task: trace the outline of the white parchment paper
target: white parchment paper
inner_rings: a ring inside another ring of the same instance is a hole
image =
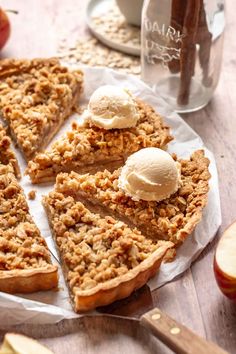
[[[171,127],[175,140],[170,143],[168,151],[177,153],[179,157],[188,157],[195,149],[204,148],[207,156],[210,160],[210,170],[212,177],[210,181],[210,188],[208,204],[203,213],[203,217],[201,222],[196,228],[194,232],[179,249],[176,258],[174,262],[162,265],[158,275],[153,278],[148,284],[152,290],[157,288],[173,279],[178,275],[185,271],[197,257],[207,244],[212,240],[218,229],[221,223],[221,217],[217,170],[213,154],[205,148],[201,139],[179,116],[170,109],[162,99],[140,80],[135,77],[116,72],[109,69],[99,68],[90,68],[84,67],[85,79],[85,90],[81,104],[86,104],[94,90],[100,86],[106,84],[112,84],[130,89],[132,93],[151,105],[164,117],[167,124]],[[67,290],[60,270],[60,291],[41,292],[28,295],[11,295],[0,292],[0,326],[7,326],[25,323],[36,323],[40,324],[51,323],[55,323],[66,318],[70,318],[78,316],[72,311]],[[51,251],[56,257],[52,259],[56,263],[57,256],[50,232],[45,213],[41,203],[41,197],[53,189],[53,184],[45,186],[32,186],[28,177],[24,176],[20,182],[26,194],[33,189],[37,191],[36,199],[32,201],[28,201],[32,215],[43,236],[44,236]],[[65,132],[70,129],[71,121],[79,119],[79,115],[75,113],[66,123],[54,139],[55,140]],[[26,165],[19,152],[15,151],[20,162],[21,171],[23,175]]]

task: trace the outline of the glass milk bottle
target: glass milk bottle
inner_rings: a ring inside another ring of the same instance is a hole
[[[224,4],[224,0],[145,0],[143,8],[142,19],[142,79],[151,86],[178,112],[188,112],[195,111],[205,106],[211,98],[218,83],[221,68],[222,54],[223,34],[225,25]]]

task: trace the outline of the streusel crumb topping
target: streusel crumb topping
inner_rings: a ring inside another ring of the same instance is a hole
[[[45,240],[40,235],[40,233],[31,216],[22,190],[15,177],[11,166],[5,166],[0,164],[0,270],[11,270],[22,269],[45,268],[51,263],[50,256]]]
[[[36,196],[36,191],[35,190],[31,190],[28,194],[28,198],[31,200],[35,200]]]
[[[11,140],[7,135],[5,130],[1,124],[0,125],[0,164],[5,165],[10,165],[13,167],[16,177],[20,178],[20,171],[18,163],[15,155],[11,148]]]

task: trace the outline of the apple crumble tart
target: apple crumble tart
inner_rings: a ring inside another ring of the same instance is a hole
[[[97,307],[109,304],[116,300],[124,298],[128,296],[135,290],[143,286],[157,271],[165,254],[173,245],[171,242],[155,240],[144,236],[136,229],[131,229],[124,223],[109,216],[102,218],[98,215],[91,213],[82,203],[77,201],[73,197],[57,192],[57,188],[42,200],[45,208],[56,245],[61,258],[64,275],[67,282],[75,312],[87,311]]]
[[[26,173],[30,176],[32,183],[38,183],[47,182],[55,179],[56,175],[60,172],[66,172],[75,171],[81,173],[94,173],[100,170],[107,169],[111,171],[122,166],[129,155],[145,147],[156,147],[164,149],[172,139],[169,132],[169,128],[164,123],[162,119],[154,110],[151,106],[137,99],[137,106],[140,117],[135,127],[130,128],[106,130],[95,126],[88,126],[82,127],[75,123],[72,124],[72,130],[68,132],[54,143],[50,149],[42,153],[37,154],[33,160],[29,162]]]
[[[51,264],[50,254],[45,241],[42,237],[29,212],[29,209],[23,192],[14,175],[12,165],[5,166],[0,163],[0,291],[11,293],[26,293],[43,290],[48,290],[57,287],[58,281],[57,266]]]
[[[156,239],[167,240],[173,242],[176,246],[180,245],[193,230],[202,217],[202,211],[206,204],[209,187],[208,182],[210,175],[208,170],[209,160],[204,155],[204,150],[198,150],[192,154],[189,160],[179,159],[173,155],[173,158],[180,164],[181,184],[180,188],[173,194],[169,197],[159,202],[155,201],[134,200],[120,189],[118,185],[118,180],[121,170],[116,170],[112,173],[106,170],[92,175],[86,174],[82,176],[72,171],[70,174],[62,173],[57,176],[57,181],[56,185],[57,191],[73,197],[77,200],[81,200],[91,211],[98,213],[102,216],[109,215],[121,220],[129,225],[131,228],[136,227],[141,231],[143,235]]]
[[[69,71],[68,68],[61,66],[57,59],[41,59],[25,60],[7,59],[1,60],[0,67],[0,108],[2,117],[8,125],[12,136],[26,159],[30,161],[36,152],[45,148],[65,120],[69,116],[76,105],[79,97],[82,91],[83,81],[83,75],[80,70],[74,71]]]
[[[20,169],[15,155],[11,148],[11,142],[10,138],[6,135],[6,132],[2,125],[0,123],[0,164],[5,165],[10,165],[13,167],[15,175],[18,178],[20,178]]]

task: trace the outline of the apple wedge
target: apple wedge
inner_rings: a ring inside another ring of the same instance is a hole
[[[214,271],[216,280],[218,285],[220,289],[227,297],[236,301],[236,222],[232,223],[224,232],[217,246],[214,259]]]
[[[4,341],[1,348],[0,349],[0,354],[33,354],[31,353],[38,354],[53,354],[53,352],[45,347],[35,340],[20,334],[11,333],[7,333],[4,338]]]

